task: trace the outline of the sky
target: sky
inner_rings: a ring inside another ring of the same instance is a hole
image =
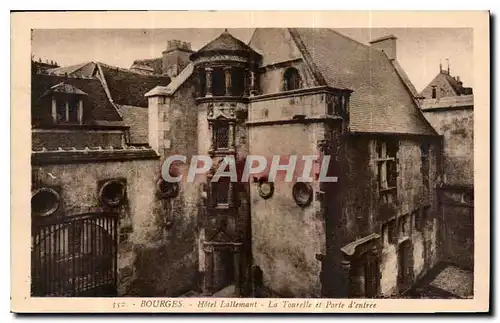
[[[139,59],[159,57],[170,39],[177,39],[189,42],[195,51],[218,36],[225,29],[193,29],[110,29],[106,30],[92,29],[38,29],[32,31],[32,54],[36,60],[54,60],[61,66],[77,64],[92,60],[120,67],[129,68],[134,60]],[[360,42],[368,44],[370,40],[387,35],[392,34],[397,37],[397,59],[419,92],[438,74],[440,61],[445,69],[449,61],[451,74],[460,77],[465,86],[473,86],[473,48],[472,29],[458,28],[379,28],[375,29],[361,28],[336,30]],[[253,29],[228,29],[232,35],[245,42],[250,40]]]

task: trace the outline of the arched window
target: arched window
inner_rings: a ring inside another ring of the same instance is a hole
[[[285,71],[284,76],[284,91],[288,91],[297,89],[301,88],[301,79],[300,74],[298,70],[294,68],[289,68]]]

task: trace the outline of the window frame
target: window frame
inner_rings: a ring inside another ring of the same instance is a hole
[[[283,91],[290,91],[297,90],[302,88],[302,77],[299,70],[297,68],[293,67],[289,67],[284,70],[283,77],[282,76],[283,82]]]
[[[376,156],[375,160],[377,167],[377,172],[378,176],[377,180],[379,191],[380,192],[395,190],[397,189],[398,168],[397,151],[400,143],[396,140],[376,140]],[[394,144],[395,148],[394,154],[388,150],[388,143]],[[390,167],[394,167],[393,174],[389,172],[389,164],[390,165],[395,165]]]

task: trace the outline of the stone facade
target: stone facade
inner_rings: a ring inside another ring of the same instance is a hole
[[[185,292],[195,291],[211,297],[231,289],[231,296],[284,297],[387,297],[402,295],[442,259],[442,213],[435,190],[443,177],[442,139],[423,117],[410,90],[395,67],[396,41],[394,37],[376,41],[371,48],[330,31],[311,32],[292,29],[257,29],[248,45],[226,32],[192,54],[184,42],[170,44],[184,46],[181,66],[169,72],[173,79],[169,85],[159,84],[144,95],[148,101],[148,146],[132,148],[123,143],[127,128],[86,131],[80,138],[77,130],[59,143],[54,131],[34,130],[34,156],[47,154],[47,149],[64,154],[58,147],[73,147],[63,163],[53,156],[34,158],[33,178],[37,184],[60,187],[63,210],[67,215],[102,212],[99,200],[103,181],[117,178],[127,184],[127,200],[118,208],[120,233],[117,252],[117,288],[119,296],[179,296]],[[239,180],[248,155],[262,155],[268,162],[277,154],[283,166],[293,157],[315,156],[310,182],[299,182],[301,168],[296,168],[292,181],[285,181],[283,170],[272,181],[269,167],[245,181],[234,183],[216,180],[216,166],[227,158],[234,158]],[[185,176],[192,159],[196,155],[210,156],[214,167],[193,182],[167,183],[164,175],[172,170]],[[137,68],[147,67],[157,74],[167,73],[160,67],[172,61],[155,59],[136,61]],[[365,84],[365,58],[371,62],[369,72],[379,83],[375,91]],[[325,173],[337,181],[320,182],[321,156],[331,157]],[[319,64],[329,56],[339,65],[344,59],[349,69],[330,69]],[[184,155],[186,160],[170,170],[162,163],[173,155]],[[337,50],[338,41],[346,46],[330,56],[320,55]],[[317,44],[317,53],[308,45]]]

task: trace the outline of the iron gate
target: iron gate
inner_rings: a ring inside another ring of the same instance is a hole
[[[66,216],[34,220],[32,228],[32,248],[31,257],[32,265],[31,292],[32,296],[59,297],[97,297],[116,296],[117,238],[117,215],[105,213],[91,213],[70,217]]]

